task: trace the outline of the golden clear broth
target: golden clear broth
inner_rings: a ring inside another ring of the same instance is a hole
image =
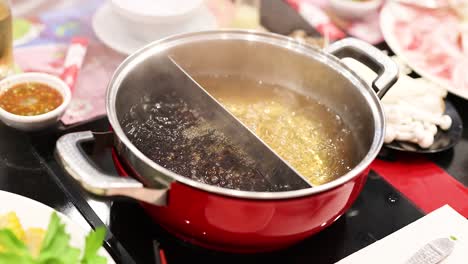
[[[194,77],[198,82],[233,114],[245,124],[276,152],[314,185],[324,184],[346,173],[354,166],[353,153],[353,140],[352,135],[348,127],[334,111],[313,99],[277,85],[259,82],[234,76],[204,76]]]

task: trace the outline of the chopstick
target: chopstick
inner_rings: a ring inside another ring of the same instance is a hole
[[[167,264],[167,263],[164,251],[161,249],[160,248],[159,254],[160,252],[161,260],[162,264]]]
[[[81,69],[88,46],[88,42],[89,42],[87,38],[79,37],[73,37],[67,52],[64,63],[64,69],[60,77],[70,88],[72,92],[77,79],[79,70]]]
[[[158,241],[154,240],[153,243],[153,247],[155,259],[155,264],[167,264],[167,261],[164,252],[160,247],[160,243]]]

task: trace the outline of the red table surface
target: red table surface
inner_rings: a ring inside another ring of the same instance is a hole
[[[468,217],[468,188],[466,187],[433,162],[428,160],[423,157],[419,157],[400,158],[395,161],[391,161],[375,160],[371,167],[376,172],[397,189],[418,207],[426,213],[428,213],[446,204],[449,205],[466,217]]]

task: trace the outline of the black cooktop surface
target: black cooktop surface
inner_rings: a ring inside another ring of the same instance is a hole
[[[84,216],[87,221],[93,226],[104,224],[109,228],[111,235],[108,241],[108,248],[121,264],[133,261],[137,263],[154,263],[153,246],[153,241],[157,240],[166,254],[168,263],[188,263],[193,260],[197,263],[262,263],[266,262],[273,263],[333,263],[414,221],[424,215],[420,211],[375,173],[371,172],[363,190],[351,209],[334,224],[322,232],[288,249],[269,253],[243,255],[239,254],[229,254],[207,250],[180,240],[168,233],[152,221],[137,203],[129,200],[107,201],[97,201],[82,191],[78,185],[67,175],[63,171],[56,161],[53,154],[56,138],[65,131],[35,134],[31,138],[34,153],[44,169],[39,170],[41,174],[46,174],[53,179],[48,188],[41,188],[40,194],[49,194],[59,192],[64,194]],[[93,145],[85,146],[93,160],[106,171],[116,173],[113,164],[110,151],[101,152],[93,154]],[[85,125],[70,129],[65,132],[89,130],[98,131],[106,131],[108,127],[107,119],[101,119]],[[56,207],[57,198],[50,198],[49,203]]]
[[[420,218],[424,214],[378,175],[372,171],[362,192],[350,210],[331,226],[320,233],[305,240],[290,248],[270,253],[242,255],[216,252],[197,247],[180,240],[169,234],[152,221],[137,203],[129,200],[105,201],[96,199],[83,192],[71,178],[65,174],[54,158],[54,149],[57,138],[64,133],[87,130],[98,131],[108,131],[109,125],[105,117],[94,121],[72,127],[53,129],[39,133],[23,133],[0,124],[0,189],[20,194],[42,202],[68,215],[75,221],[94,226],[105,225],[109,231],[105,246],[118,263],[154,263],[153,241],[157,239],[166,255],[168,264],[190,263],[333,263]],[[306,29],[309,34],[317,34],[298,14],[282,1],[263,1],[262,12],[262,22],[267,29],[277,33],[286,34],[297,28]],[[466,151],[461,149],[467,142],[468,136],[465,129],[462,142],[452,151],[431,156],[432,160],[445,169],[452,175],[459,175],[458,180],[467,184],[467,179],[462,172],[466,170]],[[91,158],[105,170],[112,172],[114,168],[109,151],[105,152],[93,153],[93,146],[87,146]],[[461,114],[466,113],[466,101],[458,98],[450,97],[455,106]],[[380,48],[386,48],[384,43]]]

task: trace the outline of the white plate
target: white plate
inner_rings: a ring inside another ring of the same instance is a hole
[[[32,227],[47,229],[51,215],[55,210],[43,204],[28,198],[15,194],[3,191],[0,191],[0,214],[4,214],[13,211],[18,215],[22,225],[25,229]],[[85,244],[85,238],[89,231],[86,231],[66,216],[58,212],[57,213],[66,227],[66,231],[71,235],[70,244],[75,247],[83,249]],[[110,264],[116,264],[115,263],[108,253],[102,247],[99,252],[100,255],[107,258],[107,263]]]
[[[416,73],[425,78],[445,88],[451,93],[463,98],[468,99],[468,89],[458,89],[449,84],[448,84],[446,80],[436,76],[415,65],[412,61],[408,59],[394,34],[395,17],[391,9],[391,5],[396,3],[389,1],[383,6],[380,17],[380,27],[386,42],[393,52],[405,63],[413,69]]]
[[[127,28],[120,18],[113,12],[109,3],[105,3],[97,10],[93,18],[92,25],[95,33],[100,41],[111,48],[123,54],[129,55],[144,46],[152,42],[172,35],[191,32],[217,29],[217,24],[216,19],[206,6],[204,6],[194,15],[192,19],[179,25],[178,29],[170,28],[166,30],[160,30],[158,37],[150,40],[144,40],[136,38]]]

